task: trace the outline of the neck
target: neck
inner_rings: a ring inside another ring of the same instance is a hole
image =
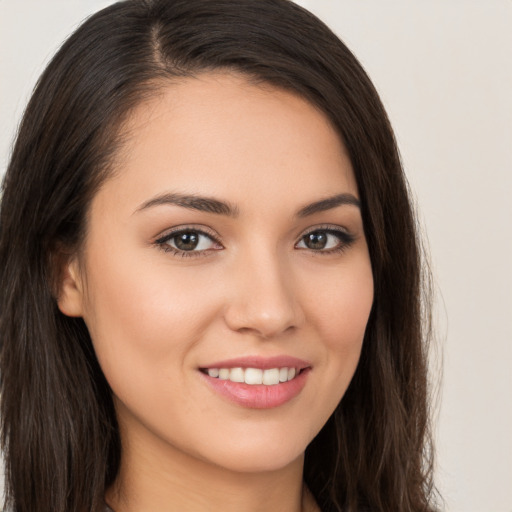
[[[149,445],[144,440],[131,437],[123,440],[123,448],[120,472],[114,484],[106,493],[106,500],[115,512],[167,512],[179,510],[187,510],[217,512],[261,512],[271,510],[278,510],[282,512],[301,512],[317,510],[311,495],[304,490],[302,479],[304,459],[303,455],[285,467],[276,470],[255,472],[237,472],[212,464],[171,447],[167,443],[156,441]]]

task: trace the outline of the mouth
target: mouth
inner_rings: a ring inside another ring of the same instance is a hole
[[[248,367],[249,368],[237,367],[233,368],[203,368],[199,370],[213,378],[230,381],[236,383],[244,383],[248,385],[260,385],[273,386],[293,380],[306,368],[286,367],[278,367],[265,369]]]
[[[239,406],[256,409],[268,409],[280,406],[290,401],[300,394],[306,383],[312,367],[309,363],[293,357],[283,356],[271,358],[248,357],[219,362],[199,369],[209,388],[225,399]]]

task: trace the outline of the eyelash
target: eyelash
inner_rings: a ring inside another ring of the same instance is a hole
[[[190,233],[198,234],[207,237],[220,246],[222,245],[218,239],[214,234],[203,229],[191,226],[186,226],[184,227],[179,227],[159,238],[154,242],[158,247],[160,249],[167,253],[168,253],[185,258],[188,257],[196,257],[207,256],[212,251],[219,250],[221,249],[208,249],[200,251],[183,251],[169,245],[168,242],[175,238],[181,234]]]
[[[222,245],[216,236],[211,232],[191,226],[180,227],[155,240],[154,244],[160,249],[167,253],[182,257],[195,257],[208,256],[213,251],[221,249],[207,249],[198,251],[194,250],[186,251],[178,249],[169,245],[168,242],[181,234],[188,233],[192,233],[208,237],[212,241],[222,247]],[[323,250],[306,249],[316,255],[328,255],[341,253],[350,247],[356,239],[355,236],[340,228],[329,225],[324,226],[318,226],[304,233],[295,244],[296,245],[303,241],[308,236],[314,233],[323,233],[328,235],[332,235],[338,238],[339,244],[334,248]]]
[[[339,244],[334,248],[323,250],[317,250],[309,249],[310,252],[315,255],[323,256],[342,253],[346,250],[356,241],[356,237],[340,227],[329,225],[319,225],[305,232],[296,243],[297,244],[304,240],[309,235],[316,233],[322,233],[335,236],[339,239]]]

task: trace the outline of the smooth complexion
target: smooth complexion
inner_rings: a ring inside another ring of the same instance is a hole
[[[138,106],[124,128],[127,141],[115,160],[116,171],[92,200],[84,248],[65,267],[59,302],[62,313],[85,318],[101,366],[112,388],[121,431],[123,454],[120,476],[106,498],[116,512],[217,511],[298,511],[314,507],[310,499],[303,497],[302,475],[304,450],[338,405],[356,369],[373,297],[373,279],[352,166],[340,139],[324,114],[295,94],[264,85],[255,85],[239,75],[216,72],[170,84],[151,100]],[[281,384],[269,386],[230,382],[233,393],[223,393],[214,369],[235,367],[272,368],[296,364],[303,383],[292,393],[279,391]],[[256,397],[272,387],[269,400]]]

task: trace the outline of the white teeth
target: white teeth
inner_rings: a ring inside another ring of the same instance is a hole
[[[256,368],[245,368],[237,367],[235,368],[208,368],[207,373],[210,377],[217,378],[221,380],[229,380],[238,383],[245,383],[251,385],[270,385],[270,386],[289,381],[295,378],[298,373],[296,369],[287,367],[266,369],[264,370]]]
[[[279,382],[279,371],[278,367],[273,369],[267,369],[263,371],[263,384],[268,385],[277,385]]]
[[[245,383],[253,385],[258,384],[262,384],[263,382],[263,370],[259,369],[251,368],[247,368],[245,371]]]
[[[223,369],[219,369],[219,379],[224,380],[228,380],[230,375],[230,371],[229,369],[221,368]]]
[[[234,382],[244,382],[244,370],[241,368],[232,368],[230,372],[230,375],[229,380],[233,381]]]

